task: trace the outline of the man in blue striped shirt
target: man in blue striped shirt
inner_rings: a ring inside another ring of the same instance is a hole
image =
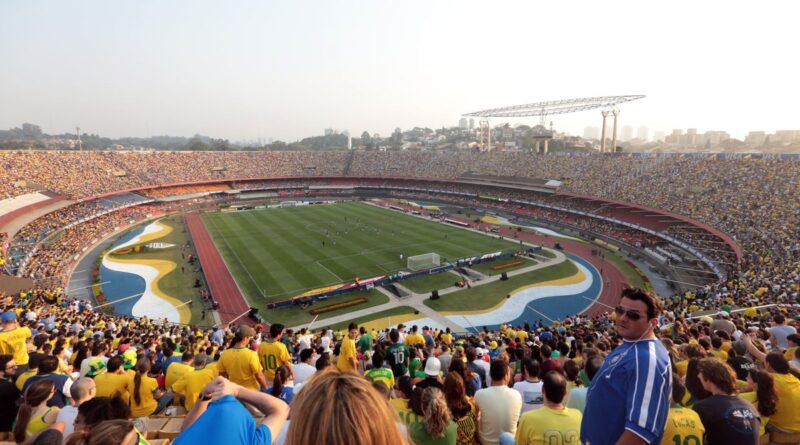
[[[671,367],[668,352],[654,334],[662,306],[658,296],[640,289],[626,289],[619,304],[615,309],[617,334],[625,341],[607,356],[601,368],[594,377],[588,390],[586,405],[581,427],[581,441],[586,445],[661,444],[669,406],[671,390]]]

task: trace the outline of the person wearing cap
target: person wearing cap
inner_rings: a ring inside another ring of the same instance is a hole
[[[471,371],[479,376],[482,383],[482,387],[484,388],[491,385],[489,378],[489,366],[483,359],[483,352],[481,348],[468,347],[465,352],[467,362],[467,366]]]
[[[206,367],[207,354],[201,353],[195,356],[193,362],[193,369],[176,381],[171,387],[174,393],[184,395],[184,406],[187,410],[191,410],[195,403],[196,403],[201,392],[216,376],[212,367]]]
[[[711,326],[712,332],[719,331],[723,331],[728,333],[728,335],[733,335],[736,329],[736,327],[734,323],[730,321],[730,313],[725,310],[718,312],[716,319],[712,321]]]
[[[29,358],[28,354],[27,343],[32,336],[31,330],[27,327],[18,326],[16,313],[12,311],[8,311],[0,315],[0,322],[2,322],[2,331],[0,331],[0,341],[8,345],[13,350],[12,354],[18,367],[17,372],[21,373],[27,370]]]
[[[416,387],[421,388],[426,388],[431,387],[443,390],[444,388],[440,375],[441,369],[441,363],[438,358],[431,355],[426,361],[424,369],[425,378],[416,384]]]
[[[248,326],[241,326],[237,331],[233,341],[234,346],[224,351],[221,355],[217,365],[220,375],[228,378],[231,382],[249,389],[258,390],[259,386],[264,389],[268,388],[261,364],[255,351],[251,350],[249,347],[250,342],[255,333],[254,329]]]

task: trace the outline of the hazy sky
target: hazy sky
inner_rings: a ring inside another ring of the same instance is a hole
[[[455,126],[461,114],[481,109],[555,99],[624,94],[645,94],[648,98],[622,106],[619,125],[648,126],[652,131],[696,127],[700,130],[727,130],[740,139],[750,130],[800,129],[798,56],[800,1],[675,1],[376,1],[68,1],[3,0],[0,4],[0,129],[36,122],[48,133],[81,130],[113,137],[204,134],[236,140],[272,137],[289,141],[323,132],[326,127],[387,135],[395,128]],[[584,126],[600,126],[599,110],[552,117],[556,129],[582,134]],[[511,122],[534,123],[535,117]]]

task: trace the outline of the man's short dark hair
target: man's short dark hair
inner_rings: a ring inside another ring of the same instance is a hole
[[[559,371],[552,370],[545,374],[542,379],[543,387],[543,391],[549,401],[556,404],[561,403],[566,395],[567,389],[567,383],[565,378]]]
[[[190,351],[187,351],[182,354],[182,362],[187,362],[191,361],[194,357],[194,353]]]
[[[52,355],[45,355],[40,361],[38,374],[47,374],[55,372],[58,368],[58,358]]]
[[[529,376],[538,378],[540,373],[540,365],[538,361],[534,359],[529,358],[522,361],[522,368],[527,374]]]
[[[123,357],[119,355],[118,355],[109,359],[107,363],[107,372],[112,373],[116,372],[123,364],[124,362]]]
[[[304,363],[313,355],[314,351],[312,348],[306,348],[301,351],[299,355],[300,361]]]
[[[645,303],[647,307],[647,316],[648,320],[658,317],[663,309],[663,305],[659,297],[653,293],[639,288],[628,288],[623,290],[622,294],[622,298],[625,298],[636,301],[641,301]]]
[[[358,325],[356,323],[352,322],[348,325],[348,331],[350,330],[354,330],[358,329]]]
[[[381,368],[383,365],[384,359],[385,357],[383,351],[379,349],[377,349],[374,353],[372,357],[372,363],[374,368]]]
[[[674,373],[672,383],[672,401],[677,404],[681,404],[683,399],[685,395],[686,389],[682,383],[679,376]]]
[[[602,366],[604,359],[599,355],[592,355],[586,362],[584,371],[590,382]]]
[[[275,323],[270,326],[270,337],[274,339],[275,338],[279,336],[283,331],[284,327],[285,326],[279,323]]]
[[[507,374],[508,370],[508,363],[504,360],[496,359],[491,362],[490,367],[490,376],[493,382],[500,381],[504,379]]]
[[[781,324],[785,322],[786,320],[785,316],[782,314],[777,314],[776,316],[775,314],[774,320],[776,323]]]
[[[399,331],[395,329],[392,329],[389,334],[389,336],[390,340],[394,343],[397,343],[399,340]]]

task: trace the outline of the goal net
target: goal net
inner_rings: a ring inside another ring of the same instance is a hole
[[[440,265],[440,256],[435,253],[428,253],[419,255],[411,256],[407,258],[407,266],[409,270],[414,271],[432,268]]]

